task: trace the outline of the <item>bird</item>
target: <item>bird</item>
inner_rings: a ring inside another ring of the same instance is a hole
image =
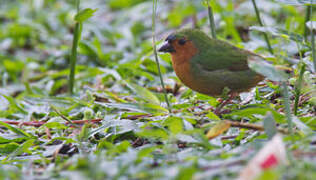
[[[256,61],[264,60],[264,58],[252,52],[242,49],[222,40],[211,38],[201,30],[188,28],[189,29],[181,29],[170,34],[165,40],[165,44],[158,49],[158,52],[167,53],[171,53],[172,66],[177,76],[184,85],[197,92],[214,97],[217,97],[223,95],[224,91],[228,89],[229,96],[228,100],[232,99],[242,92],[246,92],[256,86],[260,81],[264,80],[264,76],[249,68],[248,61]],[[215,111],[215,114],[219,114],[222,107],[230,101],[223,102]]]

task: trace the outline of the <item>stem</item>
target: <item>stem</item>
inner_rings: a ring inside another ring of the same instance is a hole
[[[157,1],[159,0],[153,0],[153,6],[152,23],[152,37],[153,51],[155,59],[156,62],[159,75],[160,81],[164,94],[165,101],[166,101],[169,112],[171,112],[171,109],[169,101],[167,95],[167,93],[164,82],[163,80],[161,71],[158,57],[157,53],[156,44],[155,31],[156,23],[155,18],[156,20]]]
[[[295,90],[295,94],[294,109],[294,115],[298,115],[297,114],[299,99],[301,93],[301,89],[303,81],[303,76],[305,71],[305,67],[306,67],[305,63],[302,63],[302,65],[300,69],[300,72],[299,77],[296,84]]]
[[[70,66],[69,83],[69,91],[71,95],[73,94],[73,90],[75,81],[75,72],[77,57],[77,50],[80,34],[80,26],[81,26],[79,22],[76,22],[74,31],[72,47],[70,61]],[[78,13],[80,9],[79,10],[80,0],[76,0],[76,4],[77,12]]]
[[[76,4],[77,12],[78,13],[80,9],[79,6],[80,8],[80,0],[76,0]]]
[[[72,48],[70,62],[70,67],[69,84],[69,91],[71,95],[73,94],[73,90],[75,78],[75,70],[77,58],[77,50],[79,38],[79,33],[80,25],[78,21],[75,25],[75,29],[74,34]]]
[[[212,35],[213,38],[216,39],[217,39],[216,34],[216,30],[214,16],[212,8],[209,3],[209,1],[207,1],[208,11],[210,26],[211,31]]]
[[[258,10],[255,0],[252,0],[252,3],[254,7],[257,19],[261,27],[265,27],[264,26],[261,19],[259,10]],[[268,38],[268,36],[266,32],[263,32],[264,38],[268,47],[268,49],[271,54],[274,54],[273,50],[271,46],[270,42]]]
[[[284,104],[285,112],[288,124],[289,133],[292,135],[293,130],[292,125],[293,127],[292,123],[292,119],[290,105],[289,92],[286,82],[284,82],[286,81],[282,82],[282,87],[283,93],[282,91]]]
[[[316,61],[315,46],[315,39],[313,25],[313,21],[311,21],[311,31],[310,29],[311,36],[311,40],[312,52],[312,56],[314,68],[315,73],[316,71]],[[310,13],[310,17],[312,14],[313,9],[311,5],[310,4],[311,8],[309,8]],[[309,18],[311,19],[311,17]]]
[[[307,5],[306,7],[306,11],[304,25],[304,37],[307,42],[308,31],[308,28],[306,24],[310,19],[312,6],[311,5]]]
[[[297,39],[297,41],[296,41],[298,52],[299,52],[300,62],[301,65],[299,73],[299,77],[296,82],[295,87],[295,91],[294,89],[295,94],[294,109],[294,115],[297,115],[297,113],[299,101],[300,96],[301,92],[301,88],[303,81],[303,77],[305,70],[306,65],[303,61],[303,57],[302,52],[300,46]]]

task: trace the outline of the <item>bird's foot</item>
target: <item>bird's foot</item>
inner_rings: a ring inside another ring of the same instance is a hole
[[[231,112],[231,110],[227,109],[222,109],[224,110],[220,109],[217,109],[217,107],[214,111],[214,114],[218,116],[221,116],[223,114],[227,114]]]
[[[223,107],[231,102],[237,95],[236,93],[232,93],[230,94],[229,95],[227,99],[221,99],[221,102],[219,106],[214,110],[214,114],[218,115],[218,116],[224,113],[228,113],[226,112],[230,110],[222,110]]]
[[[221,109],[220,108],[216,108],[214,111],[214,114],[218,116],[221,115]]]

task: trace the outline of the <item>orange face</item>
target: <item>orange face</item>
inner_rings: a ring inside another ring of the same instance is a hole
[[[174,65],[175,64],[186,62],[188,62],[198,51],[196,47],[194,45],[192,41],[184,37],[179,38],[172,35],[171,35],[166,39],[167,43],[162,46],[159,50],[161,52],[166,52],[171,54]]]

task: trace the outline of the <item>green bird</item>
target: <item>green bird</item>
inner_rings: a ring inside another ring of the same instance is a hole
[[[229,88],[229,93],[235,95],[242,92],[248,91],[265,78],[261,75],[249,68],[248,63],[250,61],[264,60],[262,57],[251,52],[241,49],[221,40],[211,38],[199,29],[183,29],[169,35],[166,39],[166,43],[157,51],[161,52],[170,53],[171,55],[173,68],[176,74],[182,82],[186,86],[197,92],[211,96],[218,96],[222,94],[225,89]]]

